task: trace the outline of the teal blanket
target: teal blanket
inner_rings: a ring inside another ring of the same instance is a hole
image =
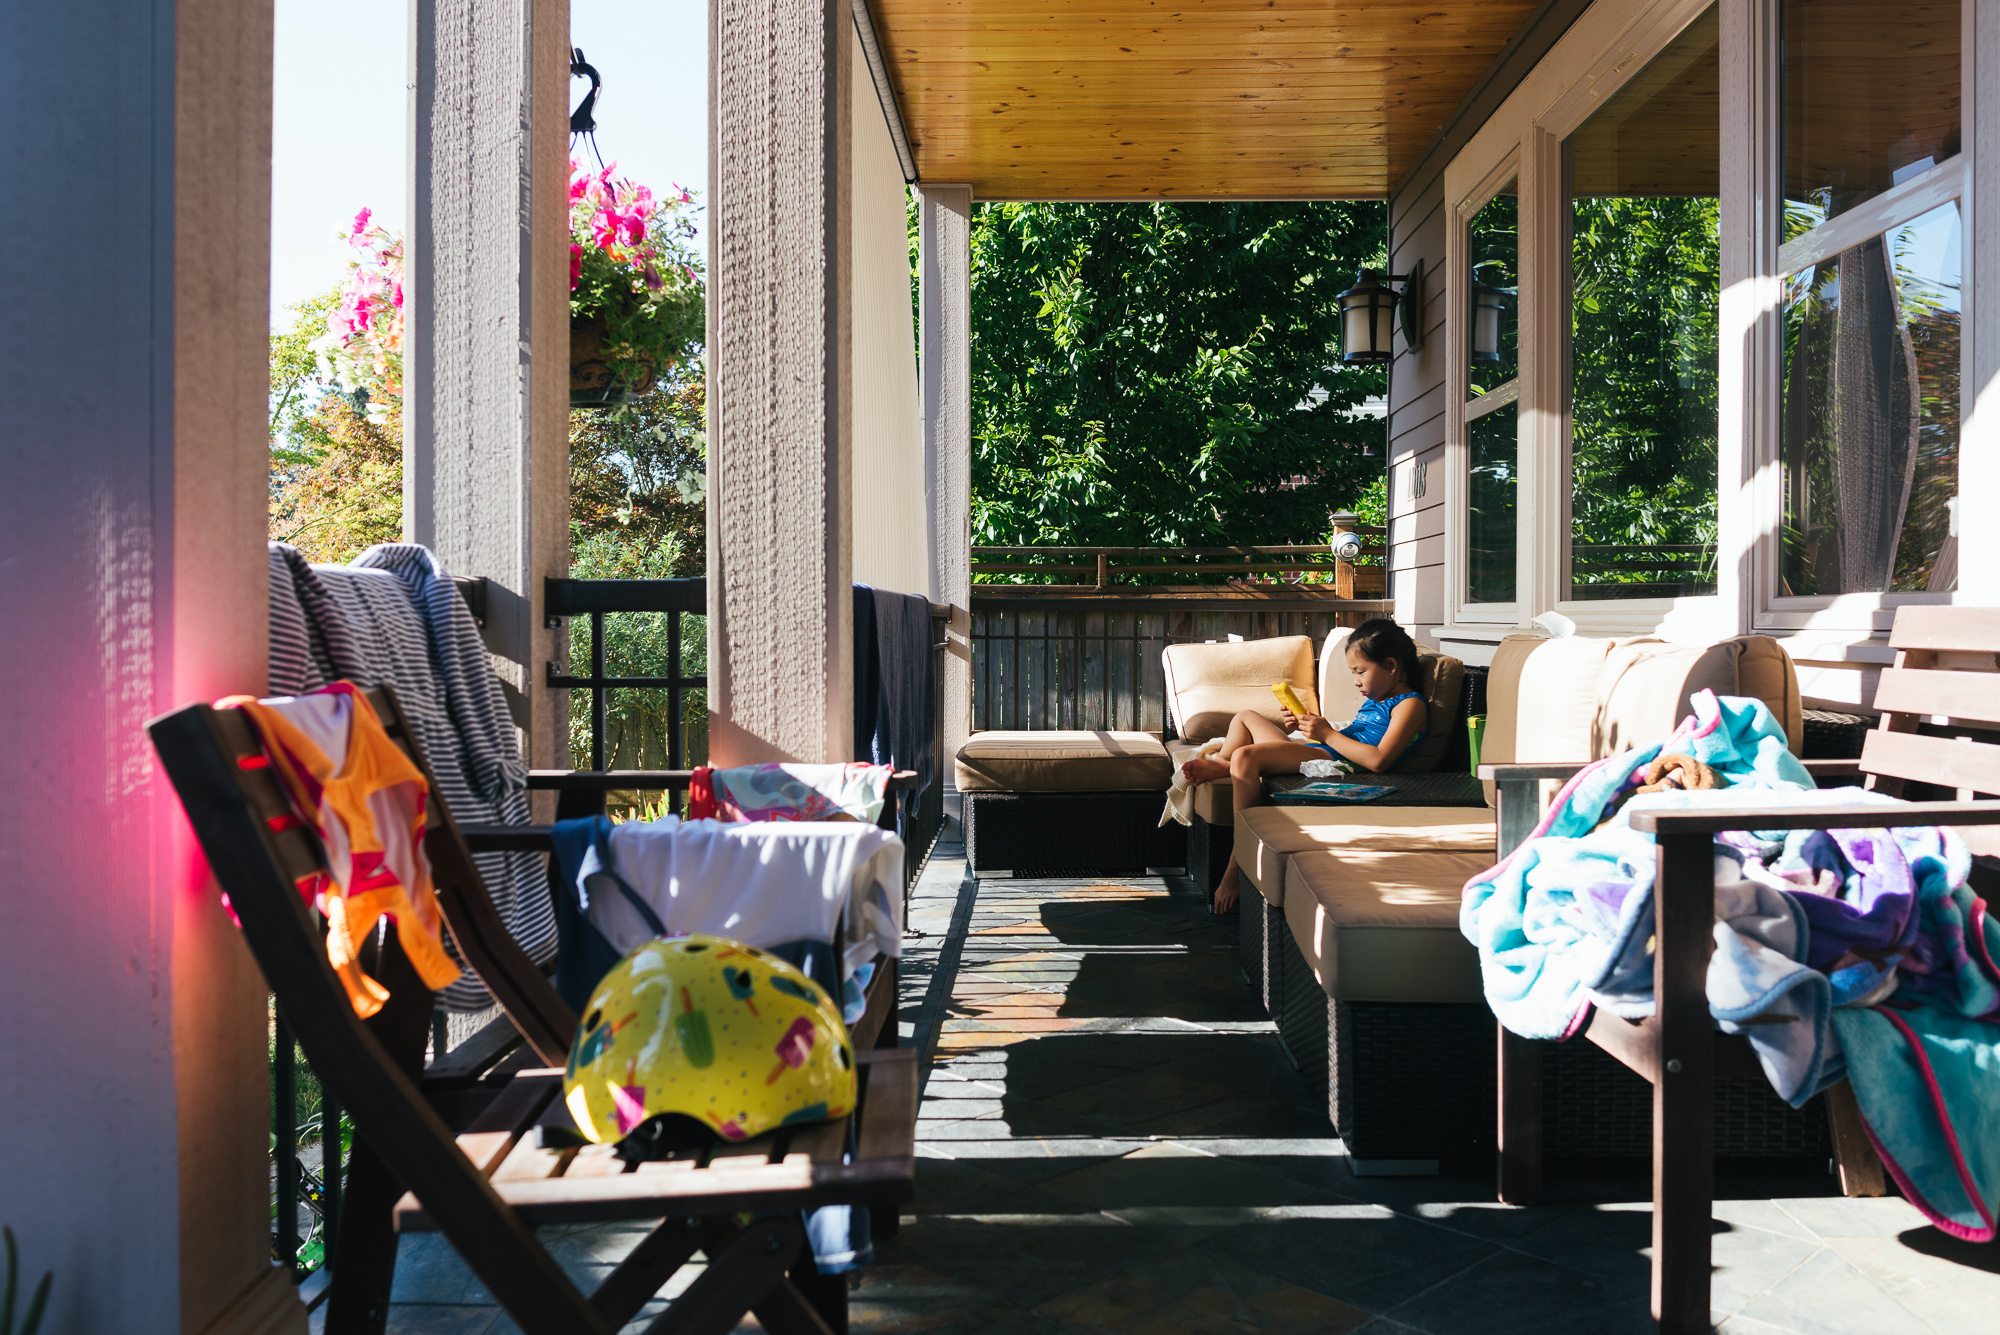
[[[1943,1230],[1976,1241],[1995,1237],[2000,1176],[2000,930],[1965,884],[1971,860],[1953,831],[1918,826],[1907,830],[1748,831],[1716,838],[1716,946],[1707,977],[1707,998],[1718,1029],[1747,1036],[1775,1090],[1796,1107],[1842,1077],[1851,1079],[1869,1133],[1905,1194]],[[1629,827],[1632,811],[1663,807],[1888,803],[1896,799],[1858,789],[1816,790],[1763,703],[1700,692],[1693,713],[1665,742],[1590,765],[1567,784],[1528,841],[1464,887],[1460,928],[1479,949],[1487,1001],[1508,1030],[1534,1038],[1571,1038],[1597,1005],[1632,1019],[1651,1014],[1655,841]],[[1688,754],[1715,769],[1723,789],[1629,796],[1662,751]]]

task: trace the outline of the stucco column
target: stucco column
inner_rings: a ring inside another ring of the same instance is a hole
[[[969,224],[972,198],[970,185],[928,184],[920,185],[920,339],[932,601],[950,605],[953,611],[940,689],[942,716],[941,753],[953,756],[969,734],[972,725],[970,586],[970,285]]]
[[[852,546],[848,164],[851,154],[849,46],[854,40],[849,0],[710,0],[708,659],[711,755],[718,766],[774,760],[831,761],[852,759]]]
[[[558,633],[545,628],[540,608],[543,577],[567,573],[568,254],[567,243],[568,0],[412,0],[410,10],[409,217],[405,280],[404,533],[431,547],[454,575],[484,576],[495,582],[484,636],[527,728],[531,764],[566,765],[566,723],[554,706],[561,698],[540,685],[543,663],[557,658]]]
[[[272,25],[271,0],[23,0],[0,8],[0,146],[16,187],[0,195],[0,283],[11,317],[0,326],[0,396],[10,406],[0,464],[0,520],[8,556],[0,603],[11,631],[0,651],[10,683],[0,773],[0,879],[9,889],[0,965],[0,1215],[19,1236],[25,1290],[46,1270],[55,1276],[42,1330],[303,1335],[307,1321],[286,1274],[270,1266],[267,1182],[268,1078],[263,981],[221,905],[143,730],[148,718],[191,701],[265,689],[267,642],[266,518]],[[52,263],[65,244],[47,209],[51,199],[117,201],[94,213],[85,263]],[[87,37],[93,90],[79,97],[77,43]]]

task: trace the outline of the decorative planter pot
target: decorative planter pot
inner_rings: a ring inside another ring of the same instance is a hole
[[[573,319],[571,324],[570,363],[571,370],[570,403],[571,408],[612,409],[626,404],[633,393],[642,393],[652,387],[657,373],[651,358],[642,358],[644,376],[633,385],[616,374],[606,360],[603,345],[609,328],[602,319]]]

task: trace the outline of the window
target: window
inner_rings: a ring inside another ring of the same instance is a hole
[[[1519,450],[1517,421],[1518,368],[1519,212],[1518,181],[1510,180],[1479,208],[1468,223],[1468,252],[1471,277],[1465,352],[1470,370],[1467,389],[1468,491],[1467,603],[1512,603],[1516,597],[1516,537],[1515,516]]]
[[[1719,24],[1713,6],[1679,34],[1564,141],[1569,307],[1568,372],[1569,492],[1566,595],[1573,600],[1650,598],[1714,593],[1717,541],[1717,317],[1720,288]]]
[[[1958,5],[1865,6],[1822,0],[1786,0],[1782,12],[1784,95],[1780,456],[1783,485],[1778,597],[1947,592],[1956,588],[1958,561],[1951,513],[1958,489],[1960,290],[1963,244],[1956,165],[1960,131],[1960,15]]]

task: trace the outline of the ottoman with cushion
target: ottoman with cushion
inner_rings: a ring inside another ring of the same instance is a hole
[[[1268,687],[1278,680],[1290,681],[1307,706],[1338,722],[1353,718],[1362,704],[1346,665],[1345,646],[1351,629],[1337,627],[1326,637],[1315,668],[1310,638],[1295,636],[1222,644],[1171,645],[1162,653],[1168,700],[1180,736],[1166,745],[1179,763],[1209,739],[1224,735],[1236,712],[1248,707],[1277,722],[1278,706]],[[1457,659],[1420,650],[1420,688],[1431,714],[1424,740],[1396,767],[1399,774],[1425,773],[1433,769],[1458,731],[1462,731],[1463,668]],[[1211,895],[1229,863],[1236,837],[1232,781],[1225,778],[1197,787],[1189,836],[1189,875]]]
[[[1158,824],[1172,770],[1166,750],[1152,733],[1113,731],[990,731],[973,734],[958,752],[955,763],[956,785],[962,796],[968,864],[975,875],[1144,874],[1149,867],[1182,867],[1186,860],[1186,829],[1176,823]]]
[[[1264,808],[1246,812],[1238,837],[1245,844],[1244,871],[1259,892],[1266,994],[1287,1052],[1325,1093],[1330,1114],[1360,1172],[1435,1172],[1438,1160],[1491,1146],[1494,1122],[1495,1021],[1483,1001],[1476,950],[1458,933],[1458,902],[1463,883],[1496,861],[1497,835],[1490,810],[1414,807],[1360,808]],[[1803,733],[1797,681],[1788,655],[1769,637],[1746,636],[1707,646],[1673,645],[1651,638],[1622,641],[1514,636],[1500,643],[1487,682],[1487,723],[1482,760],[1497,763],[1591,760],[1663,738],[1689,710],[1688,698],[1699,689],[1763,699],[1799,749]],[[1578,1103],[1591,1102],[1590,1083],[1602,1083],[1604,1102],[1623,1100],[1638,1077],[1612,1063],[1560,1063]],[[1602,1133],[1578,1144],[1546,1140],[1546,1154],[1648,1152],[1650,1125],[1631,1144],[1609,1149]],[[1718,1144],[1768,1145],[1784,1138],[1758,1133]],[[1579,1124],[1550,1119],[1544,1137]],[[1773,1099],[1774,1117],[1799,1116]]]

